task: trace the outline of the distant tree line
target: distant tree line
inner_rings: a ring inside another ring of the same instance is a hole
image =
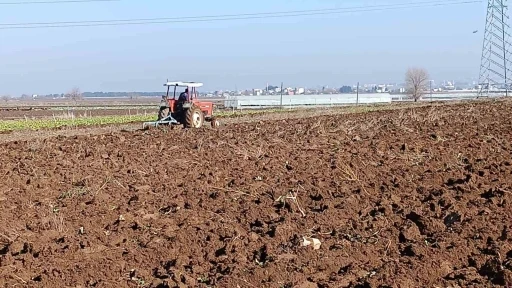
[[[143,97],[160,96],[166,93],[158,92],[85,92],[79,93],[79,91],[74,91],[74,89],[66,93],[54,94],[38,95],[38,98],[68,98],[74,100],[78,100],[89,97],[102,97],[106,98],[111,97],[128,97],[132,98]],[[32,99],[32,95],[23,94],[20,99]]]
[[[84,92],[82,93],[83,97],[127,97],[140,96],[144,97],[153,96],[161,96],[163,92]]]
[[[353,91],[352,87],[348,86],[342,86],[339,90],[340,93],[352,93]]]

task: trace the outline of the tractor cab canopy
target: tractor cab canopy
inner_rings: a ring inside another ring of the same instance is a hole
[[[188,87],[186,88],[192,87],[196,88],[204,86],[203,85],[203,83],[195,82],[186,82],[177,81],[173,82],[168,82],[163,85],[169,87],[169,86],[184,87]]]
[[[191,101],[193,99],[197,98],[197,88],[203,86],[203,83],[195,82],[188,82],[175,81],[171,82],[167,82],[163,85],[167,87],[167,93],[165,97],[169,99],[169,94],[171,87],[174,87],[173,95],[173,99],[176,99],[176,96],[182,95],[181,91],[179,95],[176,94],[177,90],[177,87],[184,87],[187,89],[183,92],[188,91],[187,96],[186,94],[187,101]]]

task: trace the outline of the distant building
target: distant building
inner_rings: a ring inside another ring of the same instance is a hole
[[[455,90],[455,83],[451,81],[446,81],[448,82],[444,83],[444,85],[441,86],[445,89],[443,90]]]
[[[339,92],[335,89],[331,88],[325,88],[322,93],[325,94],[335,94]]]
[[[374,92],[379,93],[388,93],[392,90],[393,90],[394,85],[390,84],[378,84],[380,85],[376,85],[375,90]]]

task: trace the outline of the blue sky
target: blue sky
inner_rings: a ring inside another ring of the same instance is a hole
[[[205,90],[264,87],[267,82],[275,85],[283,80],[286,86],[350,85],[356,82],[401,82],[409,66],[426,67],[434,80],[474,78],[478,77],[486,3],[475,4],[314,16],[210,22],[181,23],[129,26],[0,30],[0,95],[62,93],[77,85],[83,91],[159,91],[166,79],[185,81],[203,81]],[[369,1],[347,0],[260,0],[256,1],[196,0],[179,1],[161,0],[124,0],[115,2],[70,4],[0,5],[0,23],[14,23],[195,16],[330,8],[417,2],[422,0]]]

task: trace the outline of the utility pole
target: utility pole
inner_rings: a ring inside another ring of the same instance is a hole
[[[430,82],[430,102],[432,103],[433,102],[432,97],[432,80],[428,81]]]
[[[283,106],[283,82],[281,82],[281,89],[280,93],[281,91],[280,102],[280,107],[282,110]]]
[[[359,81],[357,84],[356,94],[357,92],[356,97],[356,105],[360,104],[359,103]]]

